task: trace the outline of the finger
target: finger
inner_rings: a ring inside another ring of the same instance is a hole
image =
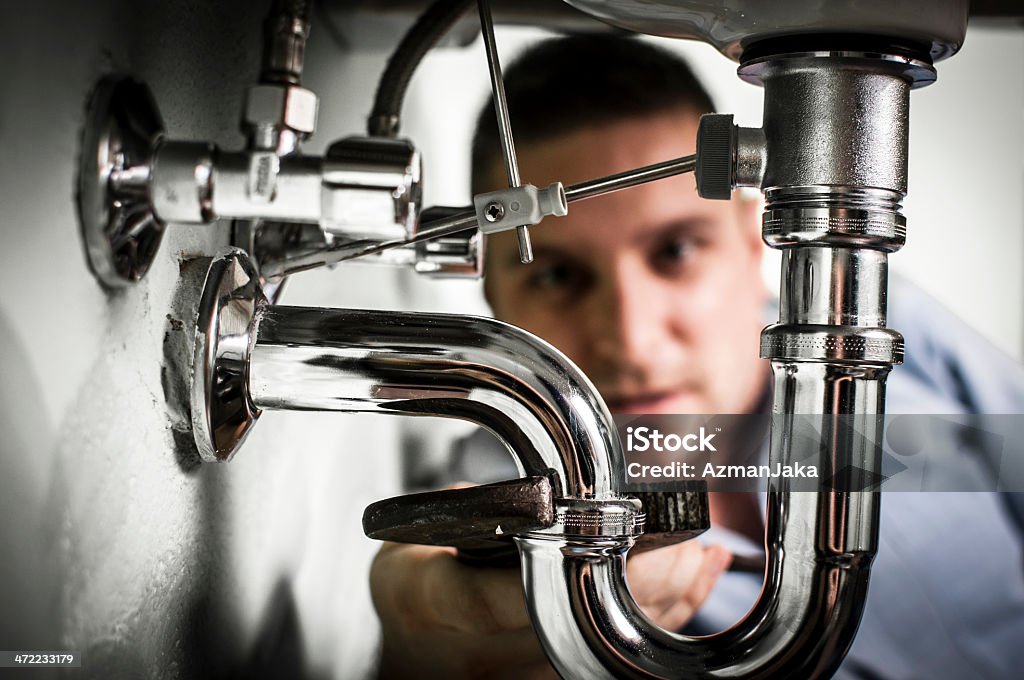
[[[713,545],[706,548],[703,553],[700,565],[689,587],[676,601],[670,608],[663,612],[661,626],[671,630],[677,630],[686,624],[706,601],[719,577],[727,569],[732,557],[731,552],[721,546]]]
[[[637,603],[648,617],[666,628],[675,628],[685,623],[707,596],[714,583],[731,556],[729,552],[718,547],[706,548],[696,540],[640,554],[627,563],[627,571],[630,590]]]
[[[707,568],[707,551],[703,545],[695,541],[668,547],[661,560],[662,572],[662,582],[658,588],[658,598],[650,607],[656,612],[652,617],[661,627],[674,628],[678,626],[678,618],[685,609],[681,604],[686,602],[685,596],[703,569]],[[688,619],[692,612],[684,615]]]
[[[696,541],[690,541],[631,556],[627,562],[627,581],[634,598],[640,605],[653,609],[658,613],[674,605],[679,598],[679,594],[689,588],[692,581],[696,576],[702,562],[704,553],[704,546]]]
[[[468,566],[459,562],[453,554],[444,554],[431,561],[424,579],[424,585],[437,623],[449,621],[452,627],[463,632],[492,634],[498,632],[528,628],[530,623],[522,587],[520,570],[516,568],[484,568]]]
[[[371,572],[371,583],[376,601],[378,594],[382,601],[378,609],[389,607],[397,613],[404,627],[415,630],[446,630],[457,632],[488,634],[528,627],[529,622],[518,569],[485,569],[466,566],[457,561],[452,549],[429,546],[390,544],[381,550]]]
[[[426,606],[422,599],[421,587],[416,581],[415,574],[420,563],[426,557],[425,546],[415,546],[388,542],[384,542],[372,561],[370,576],[371,598],[384,627],[398,625],[403,629],[416,630],[425,627]]]
[[[473,670],[472,677],[493,679],[504,678],[511,680],[557,680],[558,676],[548,660],[533,629],[527,628],[482,638],[475,638],[469,666]]]

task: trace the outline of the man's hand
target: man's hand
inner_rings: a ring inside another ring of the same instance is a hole
[[[558,678],[547,661],[530,623],[526,608],[518,569],[472,567],[457,561],[454,549],[426,546],[385,543],[372,563],[370,583],[374,604],[382,623],[383,645],[380,677],[385,678]]]
[[[470,567],[459,562],[451,548],[385,543],[373,562],[370,581],[373,600],[382,624],[383,642],[381,677],[452,678],[558,678],[545,656],[530,623],[525,604],[519,570]],[[632,594],[645,613],[663,628],[676,631],[691,618],[731,559],[730,552],[719,546],[705,547],[695,540],[632,556],[627,561],[627,580]]]
[[[670,631],[679,630],[690,620],[709,595],[718,578],[728,567],[733,555],[725,548],[717,545],[705,546],[698,541],[692,540],[686,542],[630,556],[627,561],[627,581],[631,593],[646,615],[663,628]]]

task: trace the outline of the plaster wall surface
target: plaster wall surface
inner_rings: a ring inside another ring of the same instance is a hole
[[[228,149],[244,143],[238,129],[243,90],[256,79],[265,2],[101,1],[86,3],[48,1],[5,6],[0,24],[0,56],[7,69],[0,83],[0,145],[8,158],[0,167],[0,447],[0,649],[73,650],[83,655],[82,677],[250,677],[273,672],[278,677],[363,677],[374,667],[378,632],[365,580],[375,545],[363,536],[358,522],[366,503],[399,492],[401,425],[397,420],[328,414],[266,413],[235,461],[225,465],[198,465],[191,456],[181,391],[194,311],[208,258],[229,240],[227,227],[170,226],[153,268],[140,284],[116,292],[102,289],[86,268],[74,204],[76,158],[87,96],[100,76],[117,70],[145,79],[155,95],[170,137],[213,141]],[[311,82],[325,89],[323,140],[359,131],[388,48],[348,52],[315,32],[308,61]],[[287,302],[300,305],[386,307],[394,304],[400,289],[395,272],[362,267],[309,275],[293,281]]]

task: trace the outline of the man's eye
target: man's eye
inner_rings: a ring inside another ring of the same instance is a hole
[[[578,287],[584,284],[584,276],[573,267],[563,263],[545,264],[526,265],[534,269],[527,280],[530,287],[536,290],[558,291]]]
[[[688,258],[692,255],[695,245],[691,239],[679,237],[671,239],[658,246],[654,255],[655,265],[660,268],[671,270],[675,269],[683,265]]]

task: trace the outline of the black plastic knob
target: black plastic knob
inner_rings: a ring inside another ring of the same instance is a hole
[[[706,114],[701,117],[698,130],[697,143],[697,159],[695,171],[698,194],[703,198],[725,200],[730,199],[734,183],[734,174],[737,139],[737,129],[733,122],[733,116],[726,114]]]

